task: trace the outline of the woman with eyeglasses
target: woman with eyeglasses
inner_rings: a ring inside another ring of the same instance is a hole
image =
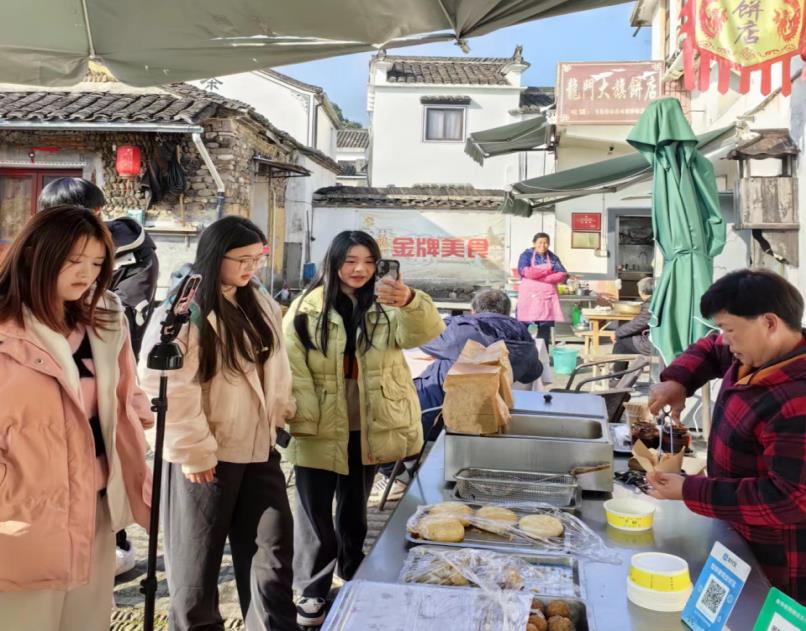
[[[377,242],[364,231],[343,231],[335,237],[325,256],[322,271],[302,296],[293,302],[283,322],[294,377],[293,392],[299,409],[289,423],[293,437],[286,456],[295,466],[296,481],[294,570],[296,586],[301,596],[297,608],[297,623],[304,627],[318,626],[324,621],[326,599],[336,567],[342,579],[351,580],[363,558],[363,546],[367,531],[367,505],[377,465],[418,454],[423,441],[419,402],[402,349],[420,346],[440,335],[445,326],[429,296],[389,277],[376,282],[375,271],[381,253]],[[333,512],[334,495],[336,500],[335,519]]]
[[[184,353],[184,367],[169,374],[162,512],[166,565],[171,606],[170,620],[171,630],[224,629],[218,606],[218,579],[225,543],[229,539],[242,614],[248,631],[289,631],[296,629],[292,590],[293,525],[279,455],[275,448],[277,433],[296,409],[291,394],[291,374],[283,339],[279,307],[253,276],[263,263],[266,238],[256,225],[244,218],[231,215],[213,223],[201,234],[192,270],[204,277],[191,307],[191,320],[180,332],[176,340]],[[171,302],[171,297],[153,316],[142,347],[149,350],[159,339],[160,325]],[[158,393],[160,372],[148,369],[145,351],[139,369],[144,388],[152,394]]]

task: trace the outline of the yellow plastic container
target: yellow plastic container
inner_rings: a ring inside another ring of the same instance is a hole
[[[629,574],[627,581],[627,595],[629,600],[639,606],[656,611],[671,612],[682,611],[693,589],[687,562],[682,558],[669,554],[654,552],[635,554],[631,559]]]
[[[608,524],[617,529],[636,532],[650,530],[653,525],[655,506],[647,501],[631,498],[615,498],[605,502],[604,507]]]

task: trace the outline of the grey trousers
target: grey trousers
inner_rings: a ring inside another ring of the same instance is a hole
[[[336,568],[343,579],[350,581],[364,558],[363,547],[367,532],[367,505],[377,467],[362,465],[360,431],[350,432],[348,451],[348,476],[340,475],[335,472],[305,467],[295,467],[296,480],[294,581],[296,589],[305,597],[326,598],[330,590],[333,574]],[[333,513],[334,494],[336,499],[335,524]]]
[[[278,452],[273,450],[267,462],[246,464],[218,462],[214,483],[196,484],[188,481],[177,464],[167,463],[163,483],[162,517],[163,521],[166,569],[171,602],[170,627],[173,631],[223,631],[224,625],[219,610],[218,580],[225,544],[229,537],[237,589],[247,631],[296,631],[296,613],[292,592],[293,524]]]

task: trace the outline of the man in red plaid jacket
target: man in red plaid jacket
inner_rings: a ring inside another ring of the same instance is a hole
[[[713,319],[722,334],[708,336],[693,344],[661,374],[661,383],[651,388],[650,411],[655,415],[668,404],[678,421],[687,397],[712,379],[723,379],[721,390],[714,406],[712,427],[708,447],[708,477],[657,473],[648,476],[653,496],[662,499],[682,499],[691,511],[730,522],[749,543],[772,584],[802,603],[806,602],[806,340],[801,326],[805,304],[797,289],[780,276],[763,270],[742,270],[727,275],[713,284],[701,299],[700,309],[703,317]]]

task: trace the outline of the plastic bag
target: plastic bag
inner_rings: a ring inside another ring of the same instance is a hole
[[[492,592],[476,589],[449,588],[429,585],[381,583],[353,579],[342,588],[326,621],[322,631],[445,631],[451,629],[460,629],[470,631],[525,631],[530,610],[531,597],[529,593],[497,590]]]
[[[602,562],[621,564],[621,558],[617,551],[606,545],[603,540],[578,518],[548,504],[533,502],[525,502],[498,504],[480,504],[456,502],[446,502],[438,504],[421,505],[407,523],[407,530],[412,539],[446,544],[438,538],[426,538],[421,531],[426,530],[437,535],[439,529],[431,527],[434,522],[424,518],[458,519],[465,527],[465,538],[458,541],[467,541],[467,546],[477,542],[473,536],[474,531],[483,531],[489,545],[489,535],[492,534],[494,539],[524,548],[529,547],[538,551],[556,554],[571,554]],[[546,524],[540,524],[540,532],[549,532],[549,528],[561,526],[562,532],[554,536],[542,534],[529,523],[537,515],[554,518]],[[489,514],[491,508],[505,510],[500,516],[490,519]],[[446,542],[459,543],[451,538]],[[462,505],[470,509],[461,509]]]
[[[553,564],[546,556],[542,561],[532,562],[529,557],[509,555],[489,550],[470,548],[448,548],[436,546],[416,546],[409,551],[398,580],[407,583],[422,583],[449,586],[474,586],[490,591],[500,589],[523,590],[535,595],[550,594],[554,596],[580,597],[579,575],[576,560],[555,557]]]

